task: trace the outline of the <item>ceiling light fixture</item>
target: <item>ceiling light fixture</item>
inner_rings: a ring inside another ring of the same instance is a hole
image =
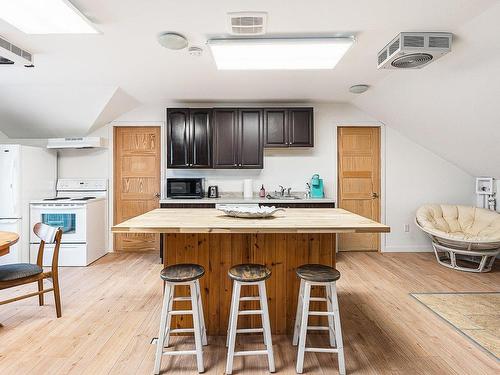
[[[349,88],[350,93],[359,94],[366,92],[369,88],[371,86],[364,84],[360,84],[358,85],[354,85]]]
[[[188,45],[188,42],[186,38],[182,35],[177,33],[170,32],[166,32],[158,36],[158,40],[159,44],[166,48],[174,50],[178,50],[183,49]]]
[[[354,37],[327,37],[323,38],[313,38],[245,39],[210,39],[208,43],[217,66],[218,70],[291,70],[314,69],[333,69],[354,42]]]
[[[94,34],[98,33],[90,21],[76,8],[67,0],[0,0],[0,17],[23,32],[29,34]]]

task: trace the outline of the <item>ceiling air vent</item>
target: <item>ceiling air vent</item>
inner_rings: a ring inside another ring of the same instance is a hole
[[[378,69],[416,69],[421,68],[451,51],[452,33],[406,32],[402,32],[387,44],[378,54]]]
[[[399,48],[399,37],[397,40],[390,45],[389,50],[389,56],[396,52]],[[387,54],[386,55],[387,57]]]
[[[424,47],[425,39],[426,38],[422,35],[407,35],[409,36],[404,36],[404,41],[403,43],[404,47],[420,47],[420,48]]]
[[[265,34],[266,30],[267,17],[267,13],[263,12],[232,12],[228,14],[228,25],[229,33],[233,35],[244,36],[250,36],[261,35]]]
[[[19,66],[32,66],[33,62],[33,58],[32,54],[15,45],[0,37],[0,65]]]

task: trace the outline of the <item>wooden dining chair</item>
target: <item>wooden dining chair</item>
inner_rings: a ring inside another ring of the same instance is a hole
[[[58,262],[59,250],[62,234],[62,229],[53,227],[42,223],[36,223],[33,229],[34,233],[41,239],[36,264],[25,263],[9,264],[0,266],[0,290],[30,283],[38,282],[38,291],[9,299],[0,302],[1,305],[13,302],[38,295],[40,307],[44,304],[44,294],[53,291],[55,302],[57,318],[61,317],[61,307],[60,292],[58,276]],[[43,266],[43,255],[45,244],[51,244],[55,243],[52,261],[52,266],[50,271],[44,273]],[[52,279],[53,288],[44,289],[43,283],[44,279]]]

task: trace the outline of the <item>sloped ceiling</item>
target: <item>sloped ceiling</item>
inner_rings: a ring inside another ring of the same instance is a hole
[[[494,41],[498,33],[498,0],[425,0],[413,1],[391,0],[361,0],[348,2],[339,0],[291,1],[273,0],[222,0],[215,2],[192,0],[153,0],[146,2],[131,0],[73,0],[74,4],[95,22],[102,34],[96,35],[26,35],[0,19],[0,35],[35,54],[34,69],[0,67],[0,130],[10,137],[39,137],[84,135],[137,106],[170,101],[202,102],[271,101],[308,102],[355,102],[362,110],[394,127],[423,145],[475,174],[491,174],[499,154],[493,149],[495,105],[498,97],[498,44]],[[226,35],[226,12],[251,10],[268,12],[268,35],[332,35],[336,33],[353,33],[358,40],[333,71],[217,71],[205,42],[212,35]],[[452,53],[422,70],[414,71],[389,71],[376,69],[376,53],[400,31],[450,31],[458,35]],[[185,34],[192,45],[204,47],[202,57],[191,57],[186,50],[170,51],[159,46],[155,36],[167,30]],[[373,89],[357,97],[347,91],[350,86],[359,83],[371,84]],[[482,158],[476,155],[474,150],[484,152]]]
[[[456,29],[452,53],[420,70],[393,71],[366,93],[358,97],[354,102],[360,108],[419,143],[472,174],[478,176],[493,176],[500,179],[500,41],[500,1],[495,6]]]

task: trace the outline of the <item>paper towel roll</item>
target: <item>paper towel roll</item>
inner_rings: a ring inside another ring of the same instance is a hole
[[[244,198],[252,198],[253,196],[253,180],[251,179],[244,179],[243,189],[244,191]]]

